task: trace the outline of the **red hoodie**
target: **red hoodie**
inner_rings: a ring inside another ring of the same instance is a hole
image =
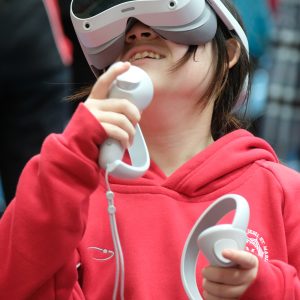
[[[297,202],[300,192],[300,178],[299,174],[279,164],[273,151],[267,143],[244,130],[238,130],[219,139],[182,166],[167,178],[153,162],[144,177],[134,180],[122,180],[110,178],[111,188],[115,193],[116,217],[125,260],[125,299],[173,299],[187,299],[180,279],[180,260],[185,241],[191,228],[204,210],[217,198],[228,193],[236,193],[245,197],[249,202],[251,214],[248,232],[247,250],[257,255],[260,261],[258,277],[241,299],[273,299],[283,300],[300,299],[299,273],[300,269],[300,206]],[[113,243],[109,223],[103,173],[97,165],[98,146],[107,137],[103,129],[84,106],[80,106],[62,135],[52,134],[45,140],[40,154],[28,163],[21,176],[14,201],[10,204],[0,222],[0,255],[1,259],[0,284],[0,299],[14,300],[31,299],[55,300],[78,299],[112,299],[115,273],[115,260]],[[200,269],[197,276],[201,279]]]

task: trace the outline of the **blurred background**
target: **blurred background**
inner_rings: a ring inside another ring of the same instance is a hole
[[[61,132],[79,103],[82,99],[75,103],[67,101],[66,97],[93,83],[95,79],[86,62],[73,29],[69,14],[71,0],[1,0],[0,5],[0,18],[5,26],[1,26],[2,43],[0,50],[1,73],[0,78],[1,91],[0,130],[1,149],[0,164],[0,215],[14,196],[18,178],[27,161],[39,152],[44,139],[50,132]],[[249,41],[251,58],[253,67],[253,82],[248,105],[245,109],[245,115],[250,125],[249,129],[254,135],[264,138],[272,145],[282,162],[300,172],[300,10],[300,0],[232,0],[242,16]]]
[[[1,67],[0,80],[1,94],[0,127],[1,152],[0,159],[0,215],[14,197],[18,179],[25,165],[30,158],[39,153],[42,143],[46,136],[53,132],[61,132],[67,123],[78,104],[67,100],[68,96],[72,95],[84,87],[90,85],[95,79],[84,58],[71,25],[69,13],[71,0],[28,0],[24,1],[16,0],[1,0],[0,5],[0,20],[6,26],[1,26],[0,31],[2,43],[0,49],[0,63]]]

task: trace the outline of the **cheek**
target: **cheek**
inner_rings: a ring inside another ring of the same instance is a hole
[[[172,90],[176,88],[178,89],[178,82],[182,81],[181,75],[182,77],[182,73],[180,71],[174,72],[170,72],[170,67],[174,65],[172,64],[171,64],[167,61],[162,61],[162,62],[158,67],[152,68],[148,68],[147,71],[148,74],[152,80],[154,87],[156,92]],[[178,77],[180,77],[179,79],[178,81]]]
[[[200,51],[196,53],[195,59],[191,62],[189,62],[190,65],[193,64],[193,66],[190,66],[189,70],[186,71],[187,75],[191,81],[195,84],[197,84],[201,94],[204,94],[207,90],[211,84],[212,81],[215,73],[215,67],[213,59],[210,52],[205,51],[204,53]]]
[[[204,95],[210,84],[212,79],[213,72],[213,68],[209,62],[205,62],[202,58],[202,60],[194,61],[193,60],[186,63],[180,70],[180,76],[177,76],[174,82],[174,86],[180,87],[185,94],[186,95],[195,97],[200,98]]]

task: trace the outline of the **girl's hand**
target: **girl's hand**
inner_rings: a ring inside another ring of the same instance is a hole
[[[210,266],[202,270],[203,280],[203,296],[205,300],[239,299],[255,279],[257,275],[259,262],[257,257],[248,252],[239,250],[231,250],[227,249],[222,252],[224,257],[236,263],[237,267],[226,268]]]
[[[132,142],[135,132],[135,125],[140,121],[140,113],[137,107],[128,100],[126,99],[121,99],[107,98],[111,85],[117,76],[128,70],[130,66],[129,61],[124,63],[118,63],[109,68],[103,75],[99,77],[86,101],[83,103],[86,107],[94,116],[98,120],[105,130],[108,136],[117,140],[121,143],[124,148],[129,147]]]

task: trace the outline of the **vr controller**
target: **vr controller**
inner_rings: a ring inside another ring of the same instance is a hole
[[[132,145],[128,149],[128,150],[132,165],[127,164],[122,161],[125,151],[125,150],[118,141],[111,138],[109,138],[100,146],[99,165],[102,167],[110,174],[120,178],[136,178],[142,176],[149,167],[150,163],[149,153],[141,130],[138,124],[136,126],[136,133],[134,137]],[[153,84],[148,74],[142,69],[135,66],[130,66],[129,70],[118,76],[113,83],[109,94],[109,98],[123,98],[127,99],[137,106],[140,111],[144,110],[151,102],[153,95]]]
[[[211,265],[222,267],[230,267],[235,265],[231,261],[223,257],[222,252],[225,249],[244,249],[247,241],[246,231],[249,220],[249,206],[245,198],[236,194],[228,194],[221,197],[208,207],[196,222],[189,234],[182,253],[181,262],[181,277],[184,288],[190,300],[203,300],[198,289],[196,279],[196,270],[197,260],[201,250]],[[216,225],[221,218],[234,209],[236,212],[232,224],[228,224]]]

